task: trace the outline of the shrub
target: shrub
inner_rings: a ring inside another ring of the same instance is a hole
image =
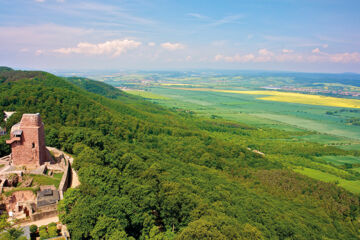
[[[37,225],[31,225],[30,227],[30,231],[32,234],[36,233],[38,229]]]
[[[41,240],[49,238],[49,235],[47,231],[45,230],[47,229],[43,229],[39,231],[40,239]]]
[[[50,238],[53,237],[54,237],[58,236],[57,227],[55,226],[49,226],[48,229],[48,234]]]

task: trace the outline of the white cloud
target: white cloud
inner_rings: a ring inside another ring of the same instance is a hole
[[[256,62],[267,62],[271,61],[273,56],[274,56],[274,53],[270,51],[265,48],[261,49],[259,49],[258,52],[259,56],[258,56],[253,59],[255,63]]]
[[[312,53],[316,53],[317,54],[321,52],[319,48],[316,48],[312,50]]]
[[[148,46],[152,47],[156,45],[157,44],[153,42],[149,42],[148,45]]]
[[[252,54],[243,55],[237,54],[233,56],[226,56],[219,54],[215,56],[215,61],[235,62],[246,62],[253,61],[255,58],[256,57]]]
[[[282,53],[293,53],[293,50],[287,49],[282,49]]]
[[[328,44],[323,44],[322,47],[324,48],[328,48]]]
[[[71,53],[90,55],[103,55],[105,54],[114,56],[118,56],[124,53],[128,50],[138,48],[141,44],[141,42],[139,42],[132,40],[125,39],[123,40],[117,40],[107,41],[103,43],[95,44],[90,43],[86,42],[80,42],[76,47],[70,48],[63,48],[55,49],[54,52],[64,54],[73,54]]]
[[[167,43],[162,43],[161,45],[164,49],[172,51],[177,50],[184,49],[185,47],[186,46],[180,43],[175,43],[165,42]]]
[[[225,24],[232,23],[236,23],[236,21],[244,17],[241,15],[229,15],[231,16],[227,16],[221,19],[213,21],[214,22],[210,23],[210,26],[219,26]]]
[[[251,62],[255,63],[264,62],[305,62],[318,63],[322,62],[343,63],[360,63],[360,53],[356,52],[348,53],[349,52],[341,53],[337,53],[333,54],[322,52],[316,47],[311,55],[305,54],[293,54],[291,50],[284,51],[284,48],[281,54],[277,55],[265,49],[260,49],[256,55],[251,53],[244,55],[236,54],[232,56],[227,56],[219,54],[214,57],[215,61],[222,61],[231,63],[236,62],[244,63],[245,62]]]
[[[35,0],[35,2],[39,2],[40,3],[45,2],[45,0]]]
[[[263,49],[259,49],[258,53],[260,54],[258,55],[265,56],[273,56],[274,54],[274,53],[264,48]]]
[[[38,49],[40,50],[36,50],[35,55],[38,56],[43,54],[44,52],[45,51]]]
[[[187,56],[186,59],[186,61],[191,61],[192,59],[192,57],[191,56]]]
[[[189,13],[186,15],[199,19],[208,19],[210,18],[206,16],[198,13]]]
[[[29,49],[27,48],[22,48],[18,51],[24,53],[25,52],[29,52]]]
[[[330,61],[335,62],[347,63],[352,62],[360,62],[360,53],[356,52],[352,52],[354,53],[341,53],[329,55],[330,59]]]

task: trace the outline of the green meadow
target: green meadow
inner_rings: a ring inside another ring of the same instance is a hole
[[[351,192],[356,193],[360,193],[360,180],[353,181],[347,180],[337,176],[324,172],[315,169],[305,168],[301,168],[297,169],[293,169],[295,171],[310,177],[321,181],[334,183],[346,189]]]
[[[347,164],[359,164],[360,166],[360,157],[352,156],[324,156],[320,159],[326,160],[325,161],[340,165]]]
[[[303,140],[313,141],[326,144],[331,143],[339,145],[351,145],[356,143],[356,141],[360,141],[360,127],[347,124],[346,121],[347,116],[354,113],[345,113],[340,116],[336,115],[328,115],[326,112],[340,110],[336,107],[319,106],[281,102],[273,102],[257,99],[258,95],[252,95],[217,92],[195,91],[190,91],[172,88],[156,87],[148,88],[149,92],[169,98],[166,100],[156,100],[154,101],[165,106],[191,110],[200,116],[208,117],[212,115],[216,115],[227,119],[241,122],[258,127],[267,127],[292,131],[311,131],[319,133],[312,137],[306,136]]]

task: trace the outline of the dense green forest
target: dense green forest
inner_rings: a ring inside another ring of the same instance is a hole
[[[293,166],[314,168],[323,171],[333,171],[335,175],[355,180],[360,178],[359,173],[326,164],[318,157],[344,155],[359,155],[359,151],[348,151],[315,143],[290,141],[295,135],[299,136],[305,132],[289,132],[271,129],[258,129],[244,124],[217,119],[199,119],[190,112],[177,109],[169,110],[106,85],[87,79],[76,78],[66,79],[43,72],[14,71],[7,68],[0,68],[0,110],[17,111],[6,124],[8,127],[20,120],[22,113],[40,113],[45,124],[47,145],[62,149],[75,157],[74,166],[80,176],[81,186],[77,189],[69,189],[59,205],[60,218],[68,227],[73,239],[269,239],[360,239],[359,227],[360,201],[359,196],[347,191],[333,183],[326,183],[309,178],[291,170]],[[0,138],[0,156],[8,154],[9,150],[4,141],[8,135]],[[251,151],[255,149],[266,154]]]

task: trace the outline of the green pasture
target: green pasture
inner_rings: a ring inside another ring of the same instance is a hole
[[[135,95],[148,99],[152,99],[165,100],[170,99],[161,95],[155,94],[151,92],[139,90],[128,90],[125,92]]]
[[[356,142],[354,143],[353,143],[337,146],[340,148],[346,150],[360,150],[360,143]]]
[[[349,139],[345,137],[342,137],[334,135],[326,134],[322,134],[314,132],[314,134],[311,134],[303,136],[300,136],[296,137],[300,140],[302,140],[311,142],[315,142],[323,144],[327,144],[327,145],[339,147],[340,146],[353,144],[354,142],[354,140]]]
[[[360,194],[360,180],[354,181],[350,181],[331,174],[323,172],[318,170],[307,168],[298,168],[293,170],[302,174],[321,181],[334,183],[337,184],[347,190],[356,194]]]
[[[320,159],[339,165],[342,165],[347,163],[350,164],[360,164],[360,157],[352,156],[324,156]]]
[[[217,92],[195,91],[190,91],[172,88],[154,87],[149,89],[152,93],[172,99],[168,100],[156,100],[154,101],[168,107],[174,107],[186,109],[194,111],[201,116],[206,116],[217,115],[227,119],[241,122],[258,127],[267,127],[292,131],[306,130],[315,131],[324,135],[304,137],[303,140],[307,140],[326,144],[331,143],[338,145],[350,144],[356,140],[360,140],[360,127],[346,124],[346,118],[355,113],[342,113],[342,115],[329,115],[325,113],[328,111],[335,111],[340,109],[335,107],[319,106],[280,102],[273,102],[256,99],[259,96],[251,95]]]

